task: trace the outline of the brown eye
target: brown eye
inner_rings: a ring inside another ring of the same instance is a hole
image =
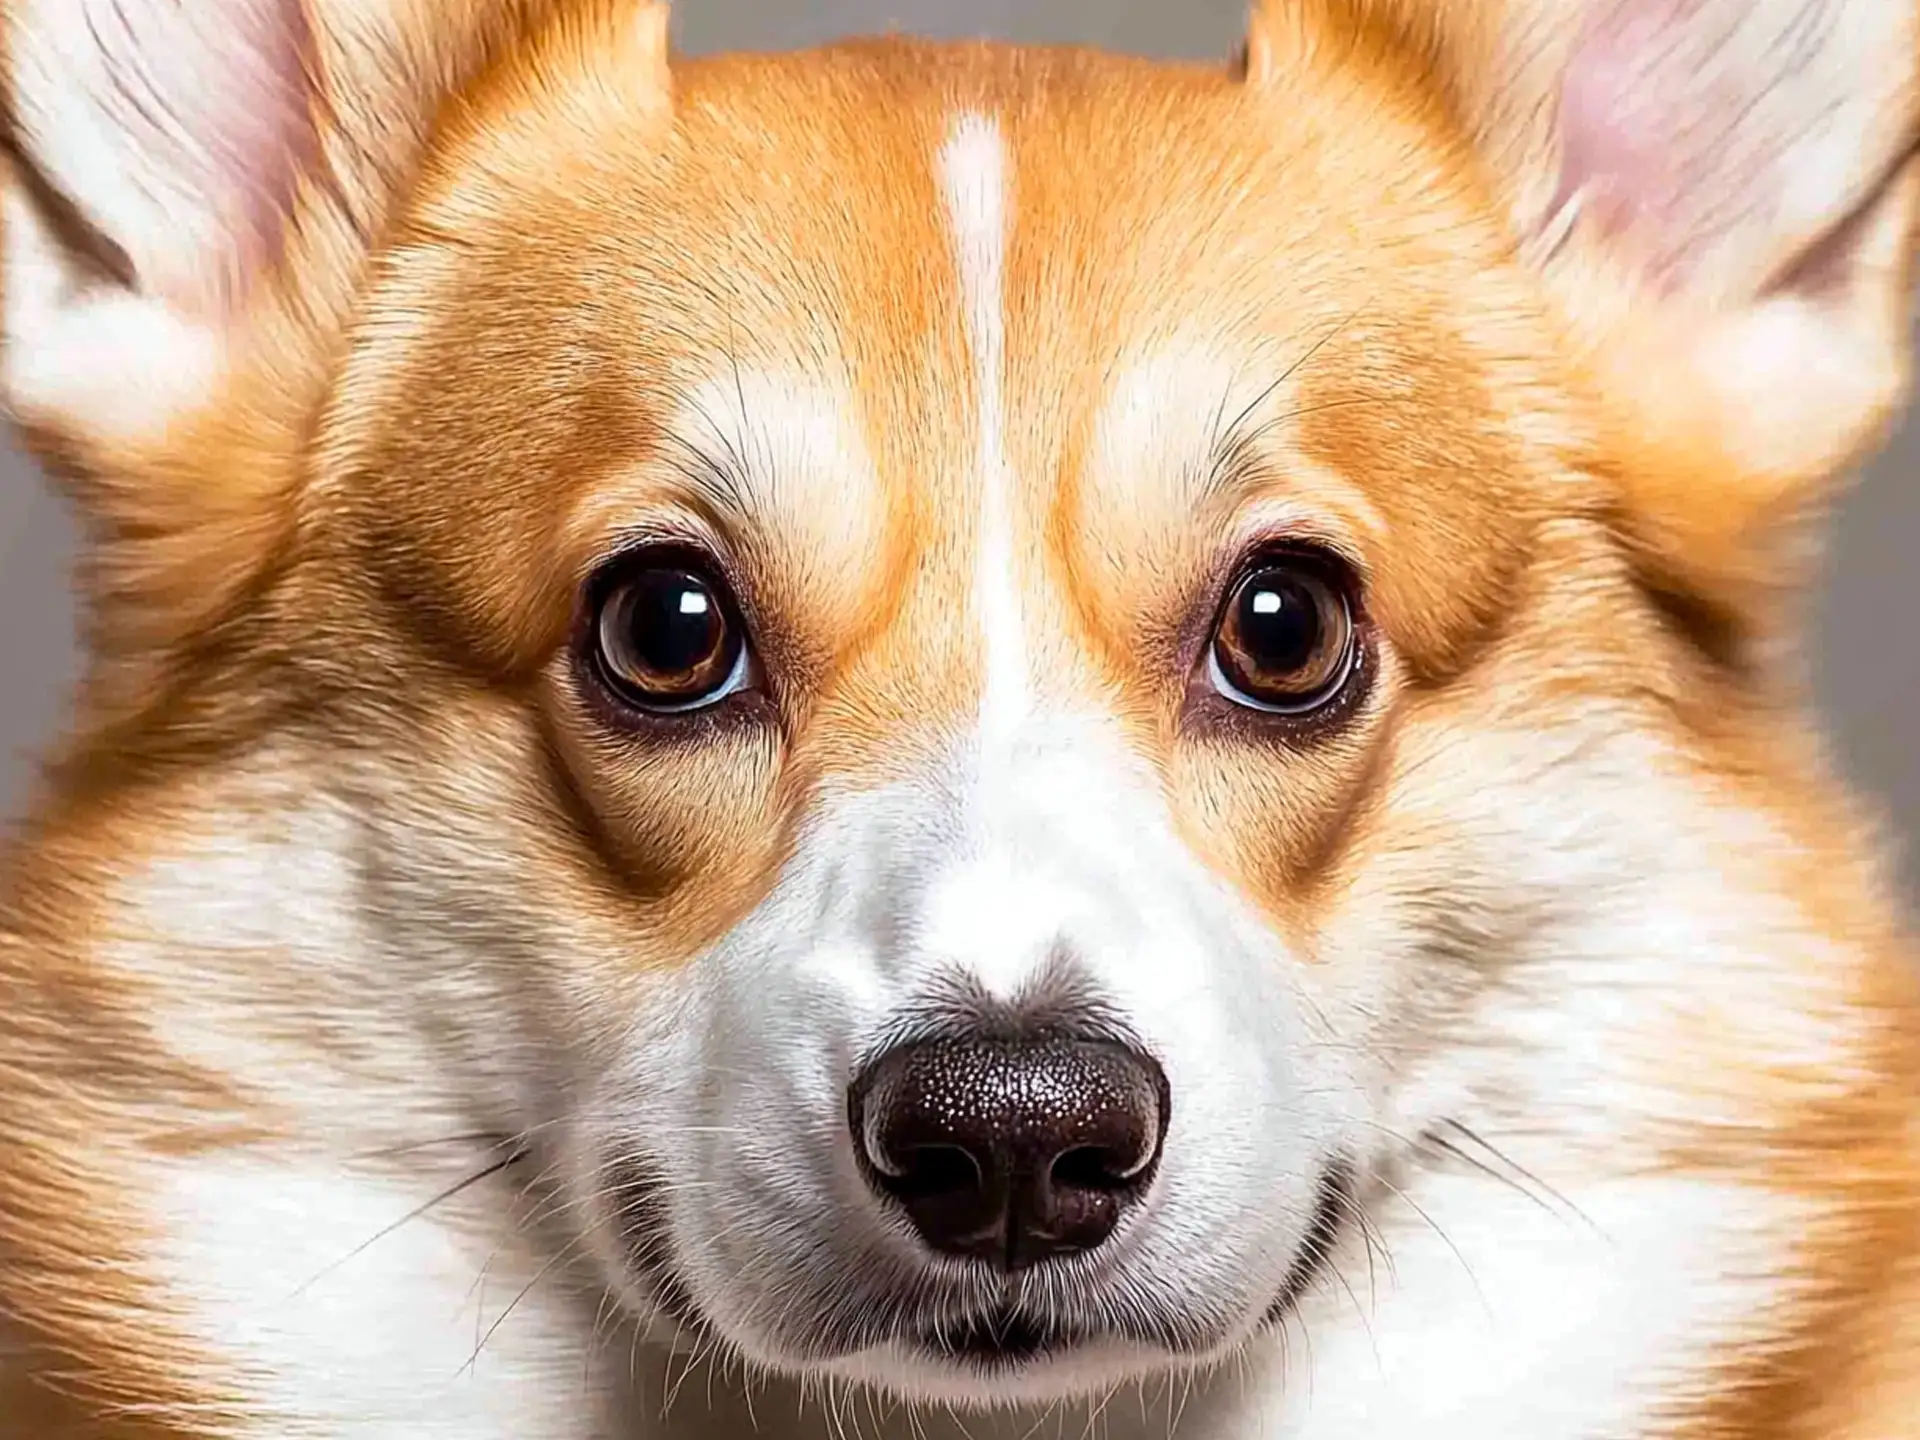
[[[637,708],[659,712],[690,711],[716,703],[742,686],[748,670],[745,640],[729,595],[719,581],[688,565],[660,564],[627,570],[605,589],[594,618],[593,641],[598,671],[607,685],[623,700]]]
[[[1271,561],[1245,574],[1233,589],[1212,640],[1208,668],[1216,690],[1229,700],[1252,709],[1298,715],[1318,708],[1337,698],[1356,669],[1357,629],[1347,591],[1335,566],[1303,557]]]

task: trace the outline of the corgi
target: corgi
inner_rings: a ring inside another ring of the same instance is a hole
[[[1799,618],[1824,510],[1906,395],[1919,172],[1920,6],[1888,0],[1265,0],[1238,55],[1213,66],[892,38],[788,55],[681,58],[648,0],[7,0],[2,383],[11,418],[85,521],[88,674],[7,859],[0,911],[0,1433],[13,1440],[615,1440],[748,1434],[1342,1440],[1903,1440],[1920,1434],[1920,985],[1875,816],[1836,779],[1807,699]]]

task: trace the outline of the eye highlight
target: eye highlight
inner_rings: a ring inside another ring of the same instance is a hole
[[[654,714],[685,713],[713,706],[745,686],[750,671],[750,652],[736,603],[722,580],[687,557],[655,555],[624,561],[597,587],[589,639],[594,671],[603,686],[625,705]]]
[[[1298,717],[1320,709],[1339,698],[1359,666],[1359,629],[1351,596],[1352,582],[1344,567],[1329,557],[1303,553],[1266,556],[1241,574],[1229,594],[1206,652],[1208,678],[1219,695],[1247,709]]]

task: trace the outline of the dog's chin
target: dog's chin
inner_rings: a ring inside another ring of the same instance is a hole
[[[1132,1333],[1081,1328],[1008,1307],[954,1324],[923,1327],[823,1367],[827,1373],[881,1390],[903,1401],[977,1409],[994,1409],[1101,1397],[1122,1384],[1135,1384],[1215,1366],[1259,1333],[1283,1325],[1302,1296],[1323,1274],[1341,1238],[1344,1218],[1353,1211],[1353,1169],[1336,1163],[1321,1176],[1314,1216],[1295,1250],[1294,1262],[1270,1302],[1237,1326],[1202,1331],[1188,1316],[1173,1314]]]
[[[949,1323],[899,1326],[893,1334],[835,1343],[816,1332],[816,1343],[791,1353],[733,1336],[710,1316],[670,1267],[653,1262],[628,1275],[624,1290],[646,1296],[642,1307],[663,1339],[670,1335],[694,1350],[731,1350],[761,1371],[806,1383],[823,1379],[852,1385],[910,1405],[933,1405],[978,1410],[1053,1403],[1106,1394],[1115,1387],[1206,1366],[1225,1354],[1245,1335],[1191,1336],[1170,1319],[1164,1337],[1146,1338],[1109,1331],[1067,1327],[1011,1307]],[[1249,1334],[1276,1317],[1271,1314],[1246,1326]]]
[[[672,1328],[696,1349],[730,1350],[761,1371],[805,1382],[828,1380],[852,1385],[910,1405],[934,1405],[972,1410],[1013,1408],[1098,1397],[1121,1385],[1145,1383],[1218,1364],[1255,1335],[1284,1321],[1293,1301],[1284,1295],[1266,1309],[1251,1309],[1240,1324],[1201,1334],[1178,1315],[1168,1315],[1163,1332],[1151,1336],[1112,1329],[1070,1327],[1010,1306],[953,1323],[899,1326],[892,1334],[837,1343],[820,1335],[813,1344],[791,1352],[739,1338],[708,1316],[682,1281],[654,1266],[643,1279],[654,1321]]]
[[[1035,1320],[1009,1312],[960,1327],[905,1336],[822,1367],[823,1373],[883,1393],[901,1402],[977,1410],[1014,1408],[1096,1397],[1123,1383],[1140,1382],[1207,1363],[1211,1356],[1109,1335],[1071,1333],[1051,1328]]]

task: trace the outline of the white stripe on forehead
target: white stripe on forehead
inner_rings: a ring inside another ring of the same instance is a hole
[[[1031,683],[1027,641],[1015,567],[1010,463],[1006,452],[1004,386],[1005,334],[1004,265],[1009,221],[1007,155],[997,124],[988,117],[970,112],[958,118],[939,156],[940,180],[954,239],[960,287],[976,373],[976,466],[980,505],[972,603],[984,636],[984,676],[980,718],[981,740],[1006,736],[1031,708]]]

